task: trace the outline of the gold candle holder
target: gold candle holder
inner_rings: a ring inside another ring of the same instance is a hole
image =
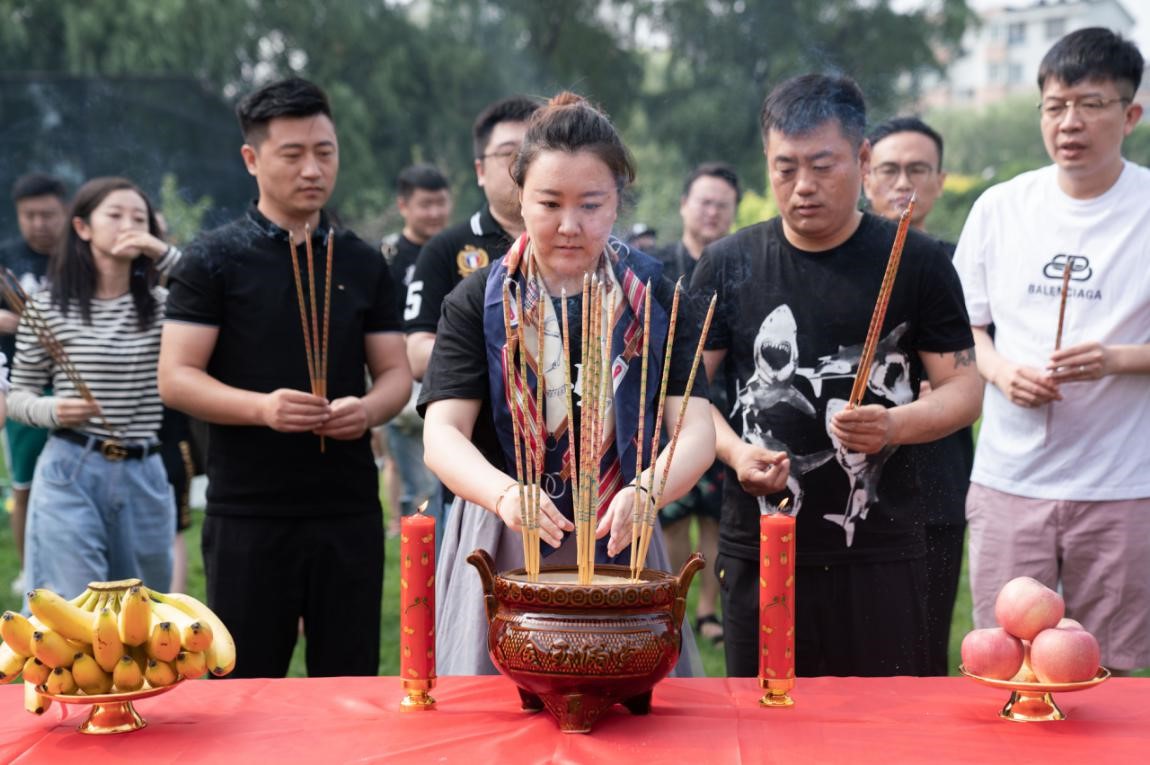
[[[429,694],[435,685],[435,678],[426,678],[424,679],[403,679],[403,687],[406,695],[401,703],[401,711],[407,712],[416,711],[427,711],[434,710],[436,706],[436,700]]]
[[[764,679],[760,678],[759,682],[764,694],[759,701],[761,707],[790,707],[795,704],[789,694],[795,684],[794,678],[778,679]]]

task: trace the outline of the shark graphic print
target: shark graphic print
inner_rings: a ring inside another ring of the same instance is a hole
[[[802,512],[806,476],[833,459],[844,474],[849,486],[845,506],[833,512],[824,512],[822,519],[843,529],[845,547],[852,547],[859,524],[866,521],[869,510],[879,501],[878,488],[883,468],[897,447],[888,447],[875,454],[867,455],[847,450],[830,434],[829,424],[834,415],[847,406],[846,400],[832,394],[826,383],[835,380],[854,380],[862,352],[862,344],[842,347],[836,353],[820,356],[812,367],[800,366],[799,330],[791,308],[784,304],[773,309],[760,326],[754,341],[754,374],[744,383],[738,382],[733,415],[742,418],[744,441],[770,449],[787,451],[791,459],[791,473],[787,483],[795,513]],[[877,346],[868,383],[868,391],[891,407],[913,401],[910,358],[898,345],[909,326],[904,321],[882,338]],[[823,425],[833,448],[800,454],[774,433],[771,427],[771,410],[783,406],[802,416],[816,419],[822,411]],[[758,498],[760,510],[765,509],[766,498]],[[805,387],[813,393],[813,399],[804,392]]]

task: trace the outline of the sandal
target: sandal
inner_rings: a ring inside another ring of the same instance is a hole
[[[697,617],[695,625],[696,631],[700,638],[705,637],[710,640],[711,644],[715,646],[722,644],[724,635],[721,622],[713,613],[705,616]],[[703,629],[704,625],[713,625],[718,627],[718,631],[705,634]]]

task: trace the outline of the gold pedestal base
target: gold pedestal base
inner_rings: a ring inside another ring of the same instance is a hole
[[[1015,690],[1008,701],[999,713],[999,717],[1012,721],[1025,722],[1065,720],[1067,715],[1056,705],[1052,692],[1031,692]]]
[[[1067,719],[1067,715],[1058,707],[1053,698],[1055,692],[1068,692],[1086,690],[1103,682],[1110,677],[1110,671],[1101,666],[1094,678],[1085,681],[1064,683],[1033,683],[1010,680],[1000,680],[978,676],[968,672],[964,666],[960,664],[959,669],[962,674],[983,685],[1011,691],[1011,697],[999,713],[1000,718],[1017,722],[1032,722],[1059,721]]]
[[[406,694],[400,705],[402,711],[406,712],[417,711],[427,711],[434,710],[436,706],[436,701],[430,694],[430,690],[435,686],[435,678],[423,680],[403,680],[403,686]]]
[[[794,679],[776,680],[770,680],[760,679],[760,686],[765,692],[759,701],[760,706],[780,708],[790,707],[794,705],[794,701],[789,694],[794,686]]]
[[[82,733],[96,735],[103,735],[125,733],[142,729],[147,726],[147,722],[137,713],[130,701],[103,703],[92,704],[88,717],[77,729]]]

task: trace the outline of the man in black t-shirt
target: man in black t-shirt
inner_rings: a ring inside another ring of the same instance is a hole
[[[41,174],[28,174],[17,179],[12,188],[12,199],[16,208],[20,238],[0,247],[0,267],[10,270],[25,293],[32,294],[46,286],[46,277],[50,256],[61,247],[68,228],[66,187],[59,179]],[[11,587],[13,594],[22,595],[25,590],[23,574],[24,529],[33,474],[38,457],[46,442],[48,431],[9,419],[4,424],[4,446],[13,500],[10,520],[21,571]],[[5,303],[0,300],[0,347],[11,370],[15,354],[15,335],[20,316]]]
[[[302,617],[307,640],[307,665],[310,676],[377,674],[383,566],[383,529],[377,477],[367,429],[392,417],[408,400],[411,384],[395,302],[395,288],[380,252],[347,231],[334,229],[323,209],[335,185],[339,164],[338,143],[326,95],[312,83],[294,78],[270,84],[248,96],[236,107],[245,139],[241,154],[259,189],[259,199],[242,218],[195,240],[171,277],[159,367],[159,386],[166,404],[211,423],[207,469],[209,484],[203,546],[208,602],[234,634],[239,658],[234,675],[243,677],[284,676],[288,667]],[[314,288],[320,328],[311,331],[314,353],[325,359],[312,382],[298,295]],[[329,294],[326,251],[328,236],[334,243]],[[309,229],[315,255],[310,267],[303,242]],[[293,258],[288,232],[297,242]]]
[[[449,221],[452,209],[452,198],[447,179],[434,165],[410,165],[399,172],[396,181],[397,208],[404,222],[402,231],[384,238],[381,247],[397,289],[397,305],[404,305],[420,250],[425,243],[445,228]],[[413,388],[412,396],[404,410],[385,426],[386,437],[385,452],[387,456],[386,480],[391,516],[388,535],[397,535],[400,530],[400,517],[412,514],[420,503],[431,496],[436,484],[423,459],[423,423],[414,406],[420,389],[417,383]],[[432,508],[438,520],[442,515]]]
[[[685,285],[689,284],[695,266],[705,247],[730,232],[741,196],[738,176],[733,167],[723,162],[706,162],[694,168],[684,182],[680,203],[683,232],[679,241],[649,253],[664,264],[663,275],[673,281],[683,277]],[[692,518],[696,520],[698,531],[698,548],[707,560],[714,561],[717,555],[722,493],[723,465],[717,460],[688,494],[660,509],[659,515],[673,571],[679,570],[692,552],[691,532]],[[716,615],[719,598],[719,582],[713,570],[702,574],[694,624],[700,637],[719,644],[723,638],[722,626]],[[711,401],[721,409],[726,407],[720,381],[716,380]]]
[[[869,147],[864,139],[865,103],[856,83],[846,78],[807,75],[783,82],[768,96],[762,111],[762,129],[769,176],[781,216],[745,229],[708,247],[695,270],[691,291],[702,298],[718,292],[718,306],[704,355],[709,374],[726,358],[731,412],[715,412],[718,455],[728,466],[717,568],[722,582],[728,673],[748,677],[757,672],[759,513],[789,493],[797,518],[796,673],[802,675],[874,675],[923,674],[927,671],[923,509],[915,472],[900,445],[932,441],[974,421],[978,413],[981,392],[961,289],[941,245],[915,231],[910,231],[861,406],[846,405],[897,226],[856,209],[863,175],[869,164]],[[919,382],[926,375],[934,388],[929,400],[915,400]]]
[[[431,355],[444,298],[466,276],[502,256],[511,244],[523,231],[517,187],[511,177],[510,168],[527,128],[528,121],[540,105],[538,101],[522,96],[515,96],[490,104],[479,115],[473,127],[474,162],[478,185],[483,189],[487,204],[465,221],[450,227],[431,239],[422,249],[408,290],[403,319],[407,340],[407,353],[415,380],[422,379]]]
[[[960,578],[966,522],[965,503],[973,460],[973,428],[967,427],[940,440],[911,447],[920,475],[920,484],[926,511],[927,610],[929,627],[930,675],[947,675],[950,665],[948,653],[951,622]],[[870,172],[864,176],[864,192],[872,212],[896,221],[913,193],[917,198],[911,221],[911,227],[925,232],[927,217],[942,192],[946,174],[943,168],[943,138],[918,117],[899,117],[873,127],[868,136],[872,153]],[[953,258],[954,244],[942,242],[949,256]],[[928,395],[929,384],[924,381],[920,395]]]

